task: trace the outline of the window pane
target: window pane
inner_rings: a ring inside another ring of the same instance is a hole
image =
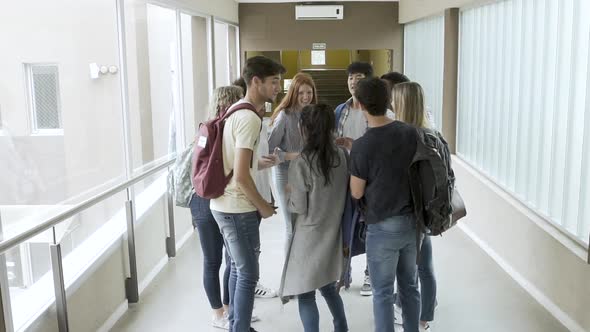
[[[57,129],[61,128],[60,121],[58,77],[58,67],[50,65],[30,65],[32,85],[32,94],[33,98],[32,103],[35,111],[34,115],[35,117],[36,129]]]
[[[458,151],[465,160],[486,174],[525,204],[582,241],[587,242],[590,222],[588,216],[588,181],[579,181],[588,177],[588,132],[590,125],[588,111],[590,88],[589,69],[590,3],[581,0],[553,1],[514,0],[498,2],[461,11],[458,118]]]
[[[442,128],[442,87],[444,55],[444,16],[437,17],[407,24],[404,31],[405,46],[404,51],[404,72],[411,80],[420,84],[424,91],[427,110],[431,117],[430,119],[438,129]]]
[[[238,30],[234,25],[229,25],[228,28],[229,62],[230,78],[230,82],[234,81],[241,76],[239,68],[239,63],[238,40]]]
[[[215,22],[214,27],[214,43],[215,65],[215,81],[216,87],[226,86],[230,84],[230,75],[229,54],[228,25],[220,22]]]
[[[9,7],[10,15],[2,15],[0,22],[0,39],[5,46],[0,53],[0,98],[3,126],[0,140],[0,217],[5,239],[11,238],[125,180],[125,155],[122,114],[116,2],[112,0],[85,0],[81,6],[73,6],[70,0],[25,0],[11,3]],[[53,297],[53,286],[48,261],[48,243],[54,239],[44,233],[11,250],[12,271],[11,294],[28,293],[27,297],[12,301],[16,330],[22,329],[35,311],[37,300],[44,301],[43,305]],[[106,204],[95,207],[91,212],[93,222],[87,223],[73,219],[60,223],[61,228],[73,230],[77,237],[69,249],[72,253],[82,243],[94,235],[102,223],[120,208]],[[88,68],[93,64],[117,69],[109,73],[92,76]],[[59,135],[53,135],[51,129],[63,129]]]
[[[6,265],[9,284],[9,292],[12,311],[12,318],[15,331],[25,331],[33,322],[30,318],[39,315],[53,302],[54,298],[53,278],[49,244],[52,243],[53,235],[52,230],[50,229],[15,247],[6,252]],[[53,328],[57,331],[57,324],[56,313],[44,315],[43,326],[47,329]]]
[[[139,172],[159,161],[167,158],[176,152],[178,144],[184,145],[182,138],[177,142],[177,131],[183,131],[182,127],[177,128],[181,124],[180,113],[180,76],[178,56],[177,22],[175,10],[149,4],[143,0],[131,0],[125,2],[126,6],[125,14],[127,35],[127,61],[129,69],[129,108],[131,119],[131,137],[134,172]]]
[[[199,124],[207,119],[207,109],[210,92],[209,79],[209,62],[210,62],[208,50],[209,40],[207,19],[202,17],[187,15],[189,14],[181,14],[182,38],[183,83],[184,95],[184,113],[186,144],[192,142],[195,136],[195,131]]]

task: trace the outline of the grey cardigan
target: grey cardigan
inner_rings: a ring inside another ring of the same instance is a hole
[[[346,153],[342,149],[338,149],[339,164],[332,171],[330,184],[326,185],[322,176],[311,171],[307,162],[301,156],[291,162],[288,175],[288,180],[291,190],[288,200],[288,208],[294,214],[293,221],[293,235],[288,247],[286,259],[284,264],[279,295],[285,304],[290,296],[302,294],[319,288],[339,279],[343,268],[343,245],[341,223],[349,179]]]
[[[282,110],[277,117],[274,122],[268,137],[269,153],[272,154],[277,147],[284,152],[300,152],[303,146],[303,141],[298,126],[301,113],[300,111]],[[285,161],[283,153],[278,153],[282,163]]]

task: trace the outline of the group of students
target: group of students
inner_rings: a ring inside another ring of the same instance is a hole
[[[395,324],[402,325],[406,332],[432,331],[428,323],[433,320],[436,303],[436,284],[432,262],[432,246],[428,235],[422,240],[418,258],[416,227],[408,169],[416,150],[417,128],[433,126],[426,111],[421,86],[399,73],[388,73],[377,79],[369,63],[355,62],[348,67],[348,88],[353,97],[335,109],[319,103],[313,78],[303,73],[296,74],[286,95],[274,112],[269,129],[262,123],[266,103],[274,101],[281,90],[281,77],[286,71],[281,64],[260,55],[246,60],[241,80],[230,86],[216,89],[212,101],[212,117],[218,117],[230,107],[235,110],[226,120],[222,135],[223,172],[231,178],[221,196],[210,200],[193,195],[190,205],[193,222],[199,233],[204,257],[204,287],[214,313],[213,326],[236,332],[255,331],[250,325],[257,317],[252,314],[255,296],[276,296],[274,292],[259,285],[260,221],[277,213],[269,183],[271,168],[279,205],[285,224],[285,260],[278,294],[284,303],[297,297],[301,321],[306,332],[319,331],[319,314],[314,295],[319,288],[331,312],[335,332],[349,331],[338,282],[345,266],[342,231],[342,217],[349,194],[366,204],[366,266],[361,295],[373,295],[375,332],[394,331]],[[224,291],[222,299],[219,275],[224,247],[226,251],[226,268],[223,279]],[[397,276],[398,293],[393,288]]]

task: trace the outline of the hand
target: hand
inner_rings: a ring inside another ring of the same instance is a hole
[[[265,219],[270,217],[276,214],[276,207],[273,206],[267,202],[262,209],[259,210],[259,212],[262,218]]]
[[[283,151],[278,147],[276,147],[273,152],[273,155],[276,155],[279,159],[279,163],[285,161],[285,159],[286,153]]]
[[[274,155],[269,155],[261,156],[261,157],[258,162],[258,168],[261,169],[265,169],[277,165],[281,162],[280,161],[278,156],[273,154]]]
[[[335,140],[336,145],[344,147],[348,150],[350,151],[352,149],[353,139],[349,137],[340,137]]]

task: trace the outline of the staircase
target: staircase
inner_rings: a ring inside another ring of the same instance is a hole
[[[302,70],[307,74],[311,75],[315,83],[318,95],[318,103],[328,104],[334,108],[349,99],[351,96],[348,90],[347,83],[347,75],[346,70]]]

